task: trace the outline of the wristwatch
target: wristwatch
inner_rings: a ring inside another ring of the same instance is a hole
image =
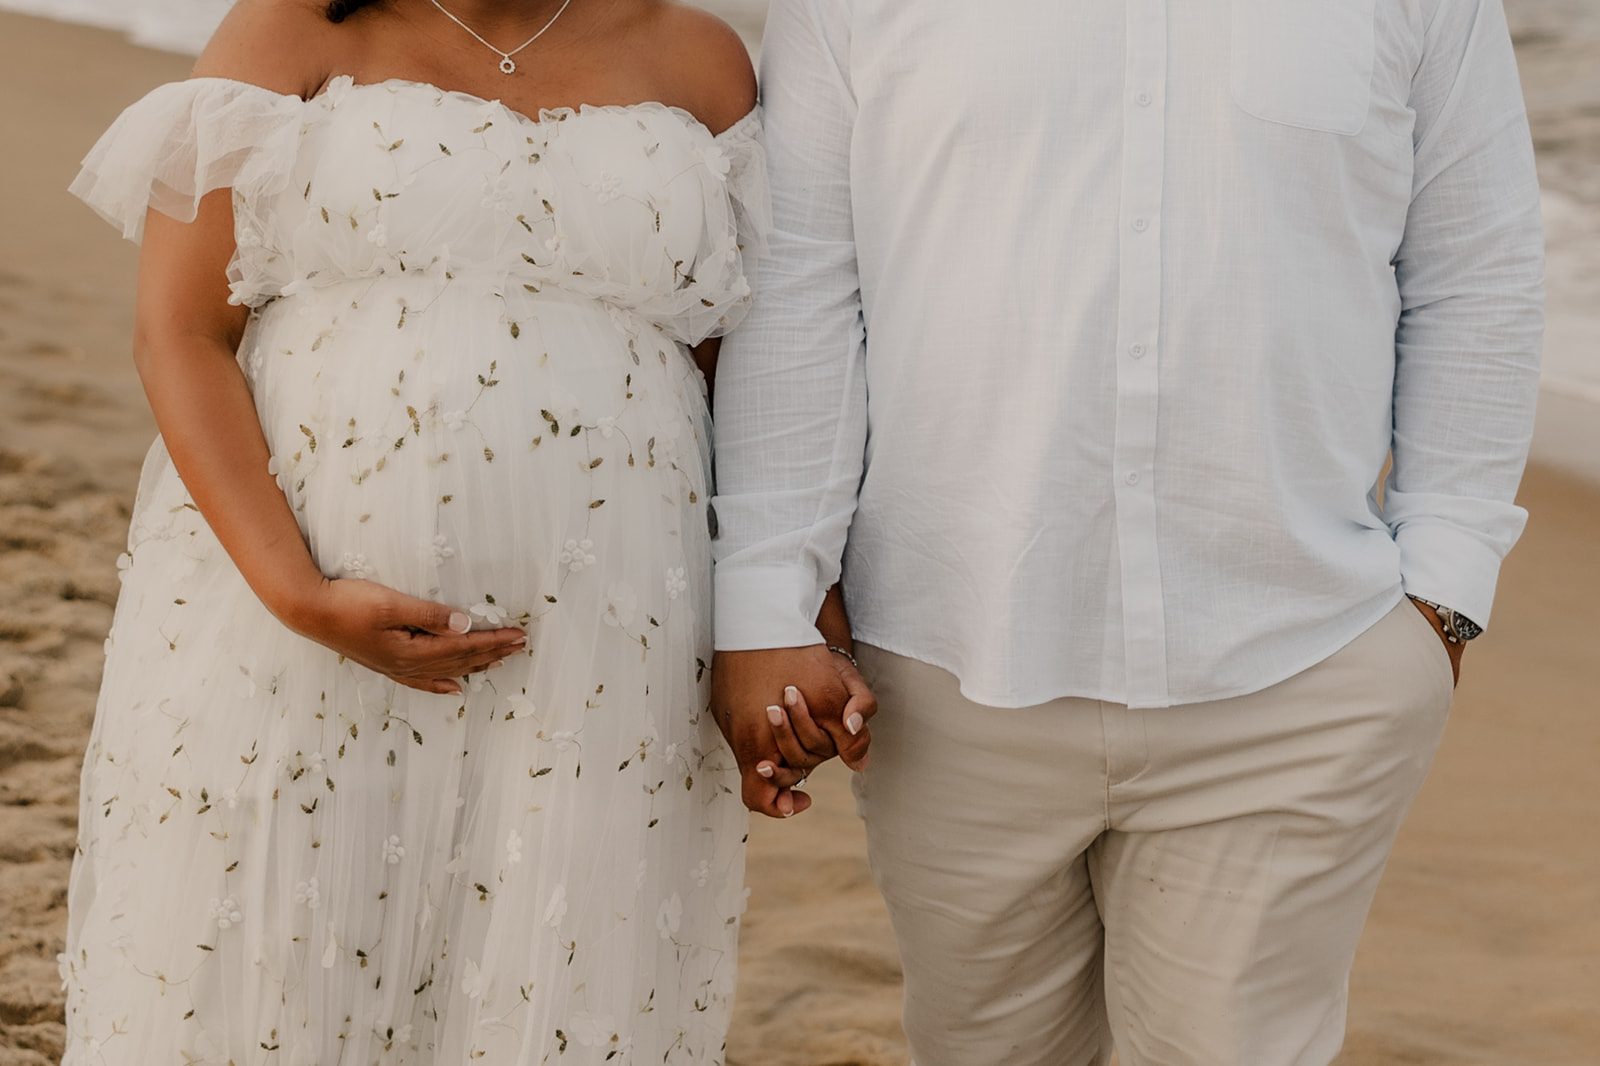
[[[1414,596],[1409,597],[1417,603],[1430,608],[1436,613],[1443,627],[1445,640],[1452,644],[1463,644],[1481,635],[1484,631],[1482,627],[1464,615],[1440,604]]]

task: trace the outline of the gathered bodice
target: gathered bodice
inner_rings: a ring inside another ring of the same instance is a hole
[[[757,112],[715,137],[686,111],[657,103],[550,110],[528,118],[497,102],[400,79],[358,86],[346,75],[310,101],[223,79],[198,79],[161,87],[123,115],[90,156],[73,190],[137,240],[148,206],[185,221],[193,218],[200,197],[217,188],[232,187],[238,250],[229,269],[234,301],[257,308],[276,298],[362,279],[483,279],[485,284],[536,293],[551,289],[631,311],[675,339],[691,344],[736,325],[751,299],[740,252],[769,226]]]

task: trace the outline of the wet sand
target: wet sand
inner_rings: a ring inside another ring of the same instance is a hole
[[[189,60],[133,47],[109,33],[0,14],[0,323],[0,1066],[52,1064],[61,1054],[61,996],[55,962],[64,927],[65,884],[75,837],[77,771],[90,722],[129,508],[141,457],[154,431],[127,354],[135,251],[63,191],[81,154],[124,105],[157,83],[185,75]],[[1592,783],[1600,744],[1600,700],[1593,681],[1595,603],[1600,603],[1600,486],[1542,464],[1531,470],[1522,495],[1534,518],[1504,572],[1494,629],[1472,648],[1445,745],[1392,859],[1356,962],[1344,1066],[1591,1066],[1600,1060],[1600,808]],[[817,808],[792,822],[753,825],[749,868],[752,897],[741,948],[741,984],[729,1059],[737,1066],[905,1066],[897,961],[884,910],[869,879],[845,773],[835,765],[813,777]],[[1545,145],[1544,176],[1585,226],[1600,222],[1600,170],[1583,103],[1546,105],[1529,92]],[[1600,408],[1568,395],[1546,404],[1545,451],[1573,470]],[[1575,295],[1559,327],[1585,335],[1600,292],[1582,272],[1552,278]],[[1524,50],[1548,47],[1566,64],[1569,43],[1553,36],[1524,41]],[[1572,93],[1552,66],[1550,98]],[[1595,249],[1577,240],[1573,262]]]

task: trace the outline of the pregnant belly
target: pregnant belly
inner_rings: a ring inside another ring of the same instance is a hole
[[[479,607],[478,622],[538,617],[568,592],[578,576],[653,588],[674,568],[703,568],[703,538],[683,537],[685,523],[702,522],[706,495],[705,414],[698,384],[684,354],[647,327],[595,303],[453,286],[440,295],[387,282],[322,290],[313,300],[289,299],[266,309],[243,347],[276,472],[320,566],[331,577],[363,577],[424,597]]]

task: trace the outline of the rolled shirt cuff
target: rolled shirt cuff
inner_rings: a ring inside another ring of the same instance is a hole
[[[714,572],[714,645],[717,651],[741,651],[812,646],[826,642],[814,622],[821,605],[821,595],[816,591],[816,576],[806,567],[741,567],[718,564]]]

